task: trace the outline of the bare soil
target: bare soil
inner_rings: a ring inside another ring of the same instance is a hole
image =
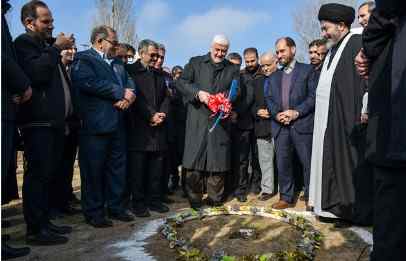
[[[216,249],[223,249],[235,254],[260,253],[282,249],[286,249],[293,246],[293,241],[301,235],[290,225],[267,218],[255,217],[221,216],[207,218],[202,221],[189,221],[179,231],[185,237],[191,238],[195,245],[209,254]],[[114,227],[105,229],[96,229],[86,224],[82,215],[80,214],[55,220],[56,224],[67,224],[72,226],[74,231],[69,237],[70,241],[65,245],[49,247],[31,247],[31,255],[14,260],[28,260],[61,261],[87,261],[122,260],[115,255],[118,251],[110,246],[116,242],[127,240],[148,221],[168,216],[167,215],[151,212],[152,216],[148,218],[138,218],[131,223],[114,222]],[[366,245],[356,234],[347,229],[335,229],[331,224],[321,224],[316,222],[314,225],[325,235],[323,245],[317,253],[316,260],[325,261],[345,261],[368,260],[368,251],[359,257]],[[8,244],[14,246],[25,246],[25,226],[23,217],[21,200],[16,200],[2,207],[2,218],[10,221],[11,227],[2,228],[2,234],[8,234],[12,237]],[[176,259],[175,251],[168,247],[168,242],[158,234],[148,239],[146,251],[152,254],[156,260],[172,261]],[[253,226],[260,232],[257,240],[228,239],[229,233],[245,226]],[[187,200],[181,197],[181,193],[179,190],[173,197],[175,203],[170,205],[171,211],[169,215],[188,207]],[[268,206],[278,200],[277,196],[265,202],[258,201],[255,195],[249,195],[247,205]],[[77,196],[80,197],[80,185],[79,170],[76,165],[73,185],[76,191]],[[22,173],[22,163],[20,157],[18,172],[18,181],[21,197]],[[304,210],[304,203],[298,200],[294,210]],[[237,200],[230,200],[226,204],[237,205]]]

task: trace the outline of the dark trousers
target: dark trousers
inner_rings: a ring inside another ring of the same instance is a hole
[[[15,122],[11,121],[2,121],[1,128],[1,152],[3,156],[2,155],[1,166],[1,170],[2,176],[6,176],[8,172],[9,167],[11,163],[12,157],[14,157],[13,153],[14,149],[14,144],[15,144],[14,140],[16,125],[15,127]]]
[[[278,172],[278,180],[280,192],[280,199],[293,204],[295,193],[295,181],[293,163],[294,165],[293,154],[295,151],[302,166],[304,182],[304,195],[306,200],[308,199],[310,176],[311,153],[312,141],[312,135],[299,133],[293,128],[287,127],[283,127],[275,140],[276,159]]]
[[[186,170],[186,189],[190,204],[193,207],[201,207],[204,188],[204,181],[207,176],[207,187],[208,199],[214,202],[222,202],[224,193],[224,182],[225,172],[213,172],[211,173],[202,171],[194,170]]]
[[[371,261],[401,261],[405,260],[406,233],[406,223],[405,219],[406,215],[406,210],[404,200],[404,193],[406,185],[406,168],[396,169],[376,167],[374,169],[375,186],[373,239],[374,243],[373,248],[373,252],[371,255]]]
[[[261,190],[261,186],[262,174],[259,162],[257,138],[256,138],[254,130],[253,130],[250,135],[250,162],[252,170],[251,175],[249,180],[250,188],[255,192],[260,192]]]
[[[79,163],[81,171],[81,196],[82,210],[86,219],[104,217],[105,204],[110,213],[120,213],[123,209],[122,203],[126,180],[126,138],[124,131],[119,130],[112,133],[100,135],[79,135]]]
[[[2,158],[1,165],[1,177],[2,191],[1,196],[2,204],[6,204],[14,199],[18,199],[18,191],[16,175],[16,145],[15,141],[16,139],[15,135],[16,131],[15,122],[11,121],[2,121],[2,130],[1,147]]]
[[[128,151],[128,158],[130,189],[132,196],[132,206],[134,209],[147,207],[149,205],[160,203],[162,193],[161,189],[161,185],[163,174],[165,152],[163,151],[154,152],[138,151]]]
[[[49,200],[50,182],[58,175],[57,168],[61,160],[63,149],[64,133],[64,129],[56,129],[48,127],[31,127],[23,130],[24,147],[25,151],[25,156],[27,163],[27,167],[24,174],[23,193],[23,211],[28,233],[35,233],[48,224],[49,220]]]
[[[78,136],[77,132],[70,132],[64,139],[64,148],[61,162],[58,165],[58,175],[51,181],[50,194],[50,208],[61,209],[68,206],[73,192],[72,183],[74,171],[74,165],[76,157],[78,144]]]

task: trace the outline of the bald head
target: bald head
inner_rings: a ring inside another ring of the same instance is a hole
[[[224,60],[228,50],[229,46],[229,41],[225,35],[220,34],[214,36],[211,44],[210,53],[211,59],[212,59],[214,63],[219,63],[223,61]]]
[[[260,56],[260,63],[262,71],[266,76],[268,76],[274,72],[277,68],[277,58],[274,54],[270,52],[266,52]]]

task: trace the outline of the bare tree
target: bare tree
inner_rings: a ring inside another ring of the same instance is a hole
[[[297,48],[297,53],[300,60],[304,60],[304,57],[307,57],[307,48],[311,41],[317,39],[321,37],[320,26],[318,19],[318,12],[321,5],[332,2],[344,4],[356,8],[357,0],[304,0],[301,4],[293,13],[293,19],[294,29],[299,37],[299,42]]]
[[[96,4],[96,14],[94,18],[94,25],[106,25],[110,26],[116,30],[120,41],[136,46],[138,41],[135,29],[135,19],[134,4],[134,0],[95,0]]]

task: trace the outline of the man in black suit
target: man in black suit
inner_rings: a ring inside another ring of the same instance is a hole
[[[72,228],[65,226],[56,226],[49,221],[49,195],[50,183],[58,174],[56,170],[62,159],[63,144],[65,129],[65,119],[69,116],[72,109],[71,96],[69,86],[64,83],[64,76],[61,72],[61,62],[60,55],[61,51],[72,47],[74,40],[72,36],[68,37],[61,33],[56,39],[52,39],[53,23],[53,17],[46,4],[40,1],[32,1],[22,6],[21,20],[27,32],[15,39],[15,48],[20,65],[32,82],[32,98],[30,102],[22,104],[19,113],[18,118],[22,131],[24,142],[27,167],[24,177],[23,192],[23,203],[24,217],[27,224],[27,243],[45,245],[66,243],[69,239],[61,234],[71,233]]]
[[[138,88],[138,100],[130,109],[127,122],[129,127],[128,136],[128,161],[130,180],[130,187],[132,195],[132,205],[134,214],[139,217],[145,217],[150,216],[149,210],[164,213],[169,211],[169,208],[161,202],[161,183],[163,179],[164,161],[165,154],[168,147],[167,142],[166,123],[169,107],[169,98],[167,94],[167,88],[165,84],[165,80],[161,72],[157,71],[154,66],[158,57],[158,44],[148,39],[145,39],[139,43],[138,51],[140,55],[140,59],[134,64],[127,66],[127,70]]]
[[[31,99],[32,91],[29,80],[16,61],[16,57],[11,35],[9,31],[8,25],[5,19],[5,14],[11,7],[7,0],[3,0],[1,8],[2,13],[1,24],[2,39],[1,50],[2,73],[1,84],[1,105],[1,130],[2,136],[1,149],[3,157],[1,161],[2,183],[3,185],[13,178],[8,176],[9,174],[8,170],[10,167],[13,157],[15,157],[15,141],[16,125],[15,121],[17,104],[27,102]],[[2,237],[3,241],[1,250],[2,254],[2,259],[14,258],[27,255],[30,251],[30,249],[26,247],[22,248],[14,248],[5,243],[6,239]],[[2,204],[5,199],[2,197]],[[2,187],[3,189],[7,189],[7,187]],[[15,174],[15,167],[14,169],[14,176]]]
[[[277,40],[276,45],[276,53],[279,63],[284,68],[274,73],[270,76],[270,92],[266,94],[267,103],[272,119],[272,134],[275,140],[276,157],[280,195],[280,200],[271,207],[278,209],[283,209],[291,206],[294,201],[294,197],[295,185],[292,166],[293,165],[292,156],[295,150],[303,170],[304,186],[304,197],[307,204],[310,178],[310,168],[313,126],[315,102],[315,92],[316,86],[309,80],[312,69],[310,65],[300,63],[295,60],[296,44],[290,37],[284,37]]]
[[[406,183],[406,120],[404,116],[404,106],[406,102],[406,53],[404,49],[406,42],[406,6],[404,1],[398,0],[388,0],[382,1],[376,0],[376,7],[371,16],[363,36],[363,48],[356,58],[357,68],[361,75],[367,77],[369,82],[369,118],[367,130],[367,143],[366,156],[372,166],[375,180],[374,214],[373,237],[374,243],[371,261],[389,260],[394,261],[400,261],[405,259],[404,248],[406,241],[406,224],[405,220],[406,212],[404,205],[404,191]]]

